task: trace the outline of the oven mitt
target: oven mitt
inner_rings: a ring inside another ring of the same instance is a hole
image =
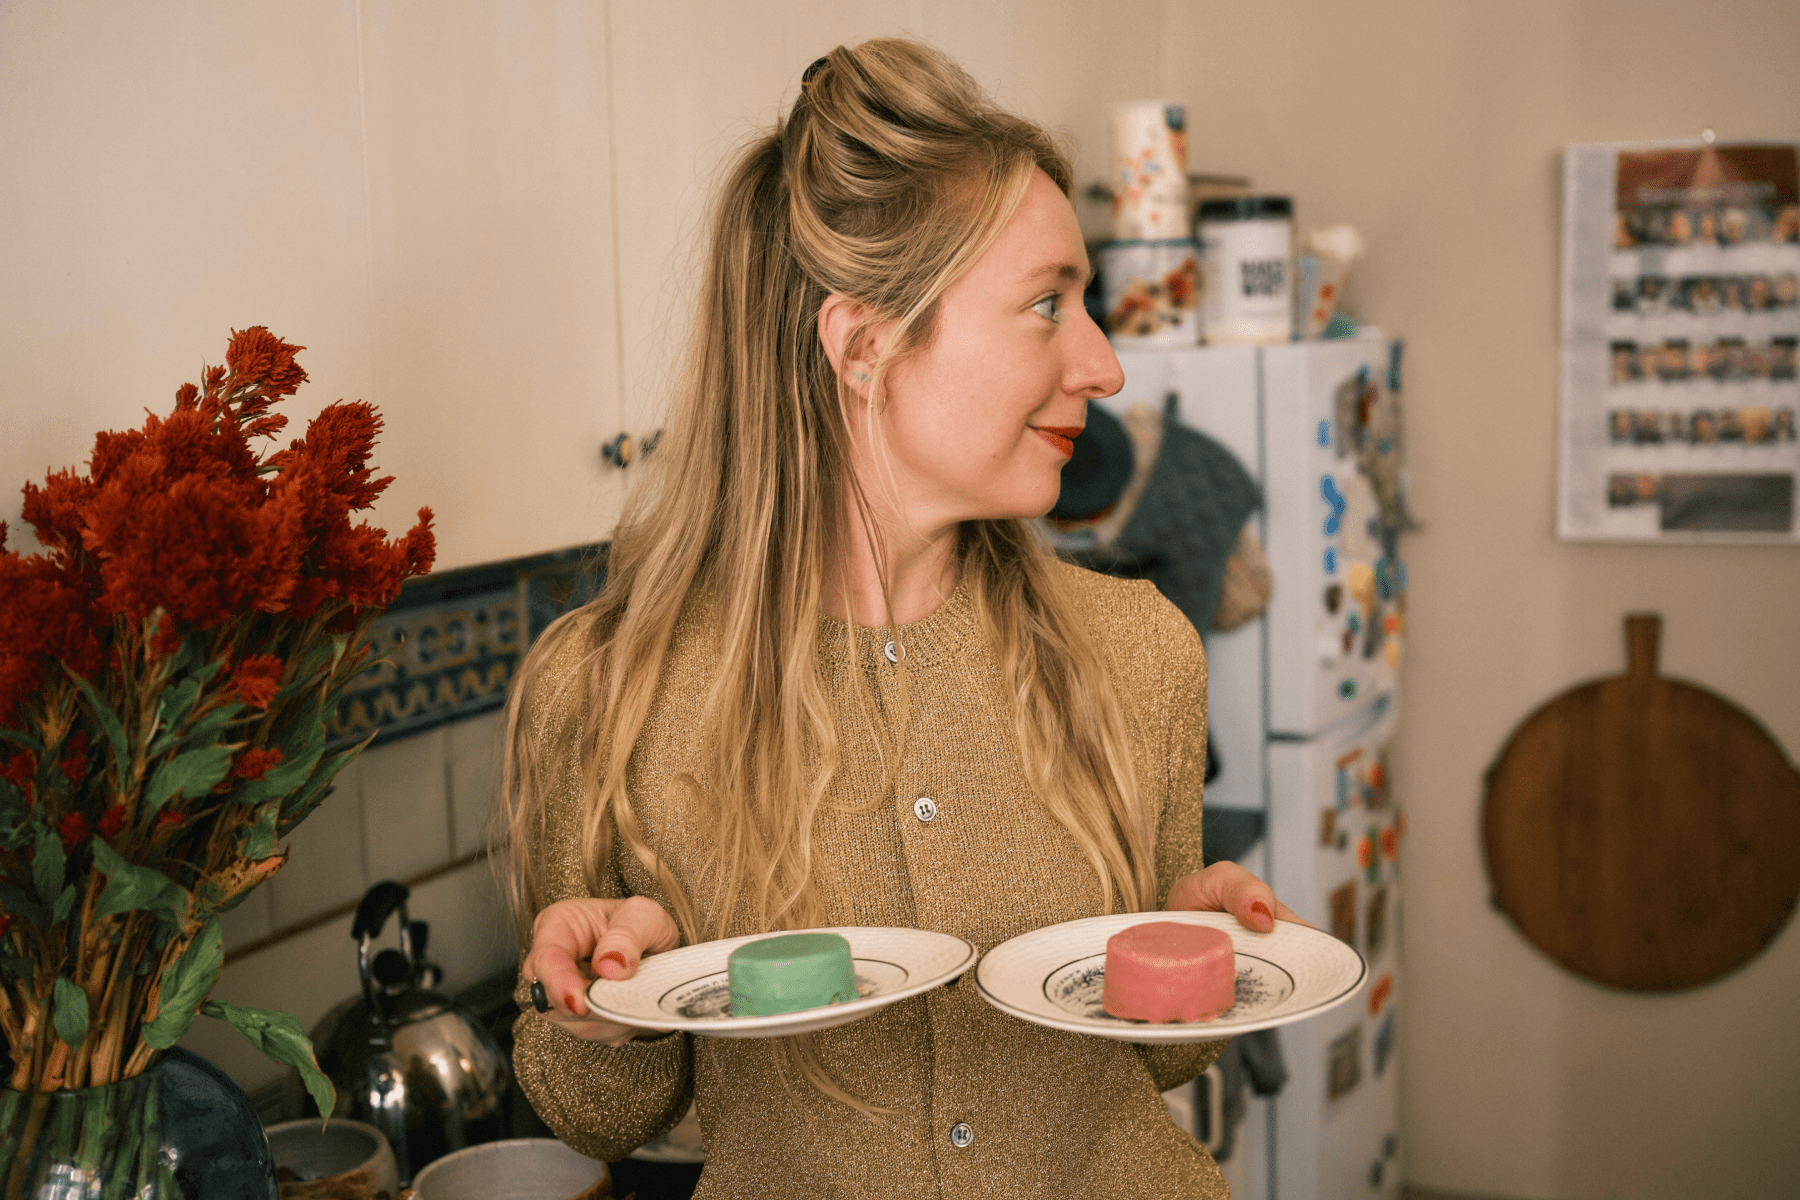
[[[1163,439],[1155,466],[1134,511],[1115,545],[1121,556],[1156,565],[1147,573],[1162,593],[1181,610],[1199,632],[1210,630],[1222,589],[1228,559],[1247,519],[1261,504],[1260,492],[1253,479],[1230,451],[1206,435],[1180,424],[1171,406],[1165,410]]]

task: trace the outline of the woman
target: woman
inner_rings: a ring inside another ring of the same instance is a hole
[[[1288,914],[1256,879],[1229,864],[1200,870],[1205,668],[1199,637],[1148,584],[1110,580],[1055,562],[1023,521],[1049,510],[1088,403],[1121,387],[1119,364],[1080,303],[1088,262],[1070,203],[1070,165],[1041,129],[994,108],[954,64],[912,42],[876,41],[836,50],[809,68],[790,116],[737,161],[719,195],[692,354],[659,469],[617,529],[605,594],[543,635],[521,672],[508,719],[512,882],[526,946],[518,996],[541,1002],[519,1022],[515,1068],[535,1107],[569,1144],[613,1160],[670,1127],[694,1098],[708,1151],[698,1196],[1224,1196],[1216,1166],[1168,1121],[1159,1093],[1202,1071],[1218,1044],[1150,1049],[1052,1031],[1005,1016],[979,999],[972,976],[806,1039],[726,1040],[632,1029],[587,1015],[587,974],[629,978],[642,956],[726,935],[827,925],[905,925],[961,935],[982,951],[1029,929],[1113,910],[1226,909],[1259,930]]]

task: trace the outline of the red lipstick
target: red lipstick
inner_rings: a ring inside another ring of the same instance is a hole
[[[1073,456],[1073,441],[1082,431],[1083,427],[1078,426],[1070,427],[1031,427],[1066,457]]]

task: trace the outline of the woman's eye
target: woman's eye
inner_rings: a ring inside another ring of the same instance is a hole
[[[1060,324],[1063,318],[1063,312],[1060,302],[1060,296],[1051,294],[1036,302],[1032,307],[1032,311],[1048,320]]]

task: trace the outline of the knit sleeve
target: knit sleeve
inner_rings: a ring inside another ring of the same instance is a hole
[[[515,1025],[514,1068],[519,1084],[537,1113],[562,1141],[583,1154],[614,1162],[674,1127],[692,1099],[692,1038],[680,1033],[614,1047],[577,1038],[539,1017],[530,1007],[529,980],[521,977],[515,995],[522,1013]],[[585,885],[579,851],[584,804],[580,765],[581,711],[574,705],[550,705],[551,711],[529,713],[542,756],[550,765],[544,776],[549,790],[543,841],[535,848],[544,903],[596,894],[607,899],[629,894],[621,876],[610,860],[593,894]],[[575,694],[561,689],[582,657],[571,651],[558,655],[540,679],[540,691],[550,696]]]
[[[1202,806],[1206,758],[1207,722],[1207,667],[1203,646],[1192,626],[1170,607],[1161,634],[1167,651],[1161,657],[1165,667],[1156,694],[1164,731],[1161,741],[1161,777],[1163,800],[1157,832],[1156,860],[1159,909],[1164,906],[1175,880],[1202,868]],[[1195,1078],[1222,1053],[1225,1041],[1137,1047],[1159,1090],[1167,1090]]]

